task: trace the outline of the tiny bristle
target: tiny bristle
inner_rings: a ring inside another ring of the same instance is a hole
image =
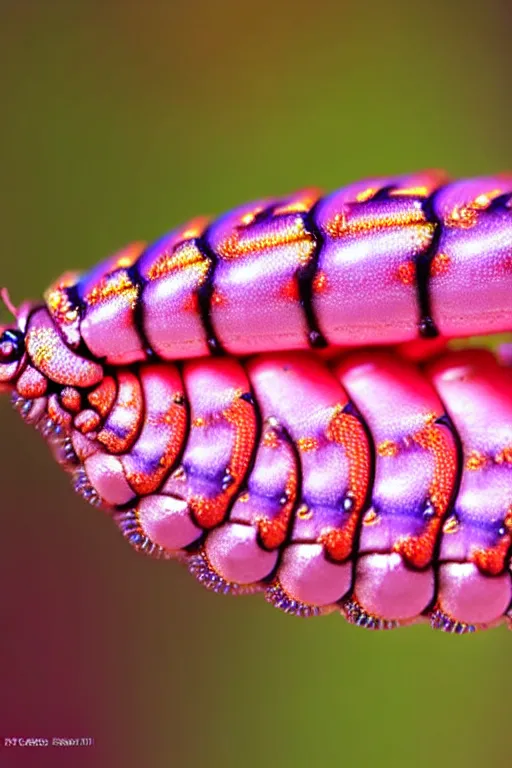
[[[431,628],[445,632],[459,635],[471,633],[474,633],[477,629],[475,625],[455,620],[439,609],[435,609],[430,615],[430,624]]]
[[[123,536],[136,551],[157,559],[169,559],[172,555],[155,543],[145,534],[140,525],[135,508],[121,511],[114,515],[114,520],[119,528]]]
[[[266,589],[265,594],[265,598],[268,603],[287,614],[296,616],[302,618],[308,618],[320,615],[321,609],[317,606],[301,602],[291,597],[284,591],[279,583],[275,583]]]
[[[357,601],[352,599],[345,602],[341,608],[348,622],[354,625],[371,630],[387,630],[394,629],[399,627],[399,622],[395,620],[388,620],[368,613]]]

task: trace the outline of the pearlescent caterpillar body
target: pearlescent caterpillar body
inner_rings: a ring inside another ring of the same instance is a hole
[[[237,594],[263,590],[271,604],[302,617],[339,609],[351,623],[381,629],[428,619],[434,627],[461,633],[511,620],[512,462],[512,368],[485,351],[448,352],[419,366],[406,356],[425,357],[450,338],[512,330],[512,178],[507,176],[449,183],[436,172],[404,178],[366,180],[323,198],[313,191],[244,206],[210,224],[197,219],[148,247],[131,245],[84,276],[66,275],[47,291],[45,304],[25,304],[15,311],[17,327],[4,327],[0,340],[0,387],[13,390],[13,402],[27,421],[38,426],[86,499],[108,510],[134,548],[155,556],[180,558],[207,588]]]

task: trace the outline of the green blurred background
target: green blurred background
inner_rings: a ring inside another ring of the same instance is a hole
[[[333,0],[133,2],[118,0],[0,0],[0,218],[1,224],[0,283],[9,285],[14,301],[39,294],[61,271],[88,266],[132,239],[153,238],[197,213],[215,213],[251,198],[314,184],[330,189],[365,175],[405,172],[429,166],[445,167],[455,175],[495,172],[510,167],[511,12],[505,0],[482,3],[347,3]],[[307,622],[283,616],[259,598],[229,599],[207,593],[175,564],[153,562],[134,554],[106,518],[76,497],[40,439],[12,412],[6,398],[0,404],[1,499],[0,732],[2,736],[93,736],[94,748],[70,751],[0,750],[0,766],[62,765],[236,768],[330,766],[510,766],[510,636],[504,628],[461,639],[417,627],[380,635],[355,629],[335,616]]]

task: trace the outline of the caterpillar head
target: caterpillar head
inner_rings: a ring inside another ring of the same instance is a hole
[[[17,322],[11,325],[0,325],[0,393],[12,389],[20,373],[26,358],[25,339],[25,334],[22,326],[24,323],[20,315],[21,325],[18,321],[18,312],[12,304],[6,289],[0,290],[0,299],[5,305],[9,312],[13,315]]]
[[[24,333],[15,327],[10,327],[0,326],[0,392],[9,389],[13,384],[16,379],[20,369],[25,352]]]

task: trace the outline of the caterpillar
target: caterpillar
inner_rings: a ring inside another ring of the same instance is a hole
[[[269,602],[288,613],[306,617],[338,610],[352,623],[379,630],[426,620],[435,628],[460,634],[512,621],[510,559],[512,536],[512,368],[489,352],[468,350],[431,356],[451,338],[512,330],[512,177],[500,177],[450,183],[436,171],[403,178],[366,180],[323,198],[311,189],[280,201],[262,201],[240,208],[212,223],[197,219],[150,246],[130,245],[85,275],[66,274],[46,292],[44,304],[24,303],[16,310],[4,292],[4,301],[16,317],[16,325],[0,328],[0,389],[11,390],[15,408],[43,433],[59,463],[72,474],[76,490],[88,501],[107,510],[134,548],[155,557],[178,558],[208,589],[237,595],[262,591]]]

